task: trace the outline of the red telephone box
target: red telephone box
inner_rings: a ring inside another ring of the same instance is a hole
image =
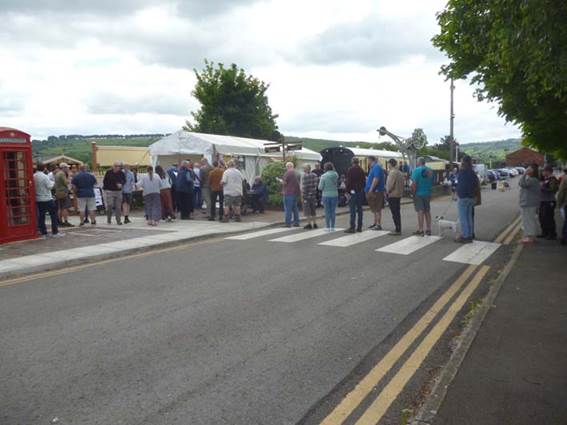
[[[4,127],[0,127],[0,243],[4,243],[18,240],[31,239],[37,237],[36,213],[35,194],[33,180],[32,149],[30,135],[18,130]]]

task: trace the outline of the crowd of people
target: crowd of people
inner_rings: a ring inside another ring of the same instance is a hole
[[[234,161],[214,160],[211,166],[205,157],[198,161],[185,160],[165,170],[162,166],[148,166],[140,177],[126,164],[116,160],[112,167],[106,171],[102,180],[102,190],[106,212],[107,224],[112,224],[113,216],[117,225],[131,224],[130,215],[135,192],[141,190],[146,221],[149,226],[157,226],[161,220],[171,221],[178,217],[182,220],[194,219],[195,210],[203,210],[210,221],[228,222],[230,218],[241,222],[241,207],[245,194],[254,213],[264,213],[268,194],[267,189],[261,179],[257,176],[251,188]],[[43,164],[38,164],[34,173],[39,233],[46,238],[48,234],[45,223],[46,215],[50,216],[52,235],[58,237],[63,236],[59,231],[59,227],[74,227],[68,222],[69,212],[73,204],[80,217],[80,226],[87,224],[96,225],[97,206],[95,200],[95,191],[98,185],[95,175],[90,172],[86,164],[79,166],[78,170],[71,170],[68,164],[62,163],[56,166],[47,167]]]
[[[556,209],[559,209],[564,221],[559,239],[562,245],[567,245],[567,194],[567,169],[563,169],[563,174],[560,178],[556,177],[552,166],[546,165],[541,172],[538,166],[534,164],[528,167],[519,182],[520,191],[519,202],[521,209],[521,215],[523,234],[522,243],[530,244],[535,242],[537,238],[541,238],[555,241],[558,237],[555,216]]]
[[[414,208],[417,214],[417,230],[412,233],[416,236],[432,235],[431,201],[434,179],[432,169],[428,167],[424,158],[419,158],[415,169],[408,175],[394,158],[389,160],[387,173],[376,158],[370,156],[367,173],[361,168],[359,159],[355,157],[343,180],[339,177],[332,163],[303,165],[301,175],[292,162],[285,163],[285,171],[280,180],[286,227],[300,227],[300,204],[306,222],[304,230],[318,229],[316,208],[324,207],[324,228],[330,232],[335,231],[336,213],[339,197],[339,187],[343,190],[350,212],[350,221],[346,233],[363,232],[363,202],[368,203],[372,219],[368,229],[382,230],[382,212],[387,203],[391,212],[394,228],[390,233],[394,235],[402,235],[401,204],[407,177],[410,177]],[[113,216],[117,225],[129,224],[134,192],[138,190],[142,193],[145,219],[148,225],[157,226],[160,221],[189,220],[194,218],[195,211],[202,210],[210,221],[241,221],[241,208],[245,198],[254,212],[263,213],[268,197],[267,188],[260,177],[256,177],[251,188],[233,160],[227,162],[217,159],[210,164],[206,157],[198,161],[184,160],[166,170],[161,166],[148,166],[140,178],[129,166],[118,161],[105,173],[102,182],[106,212],[107,223],[111,225]],[[46,215],[50,215],[52,235],[60,238],[59,227],[72,227],[68,220],[70,210],[73,205],[79,214],[81,227],[87,224],[96,225],[95,188],[98,184],[96,178],[84,164],[74,171],[64,162],[50,169],[39,163],[34,175],[38,218],[38,232],[47,238]],[[520,179],[520,202],[523,233],[522,243],[532,243],[538,238],[557,239],[555,212],[557,207],[565,217],[567,206],[567,170],[561,179],[557,179],[551,166],[544,167],[540,174],[537,165],[531,165]],[[457,241],[461,243],[471,243],[475,238],[474,210],[481,202],[480,180],[474,171],[471,156],[464,156],[460,165],[452,171],[450,177],[457,203],[461,234]],[[567,244],[567,220],[560,235],[561,244]]]
[[[303,205],[303,212],[307,223],[303,228],[308,230],[318,228],[316,217],[316,209],[321,203],[324,209],[325,230],[332,232],[336,230],[336,212],[339,196],[339,189],[344,182],[344,190],[350,212],[350,226],[344,233],[355,233],[363,231],[363,202],[367,202],[372,214],[373,221],[367,228],[378,231],[382,230],[382,212],[388,202],[395,228],[390,234],[402,235],[401,211],[401,199],[404,193],[406,176],[397,161],[393,158],[388,161],[389,168],[387,174],[376,158],[370,156],[368,174],[361,168],[359,159],[354,157],[342,183],[333,164],[329,162],[323,164],[322,171],[318,163],[312,170],[310,165],[304,165],[302,176],[294,168],[294,164],[290,162],[286,164],[286,171],[281,179],[284,210],[286,227],[300,227],[298,202],[300,198]],[[414,234],[423,236],[431,234],[430,200],[433,186],[433,171],[425,165],[425,159],[419,158],[420,166],[415,169],[412,175],[415,208],[417,212],[419,228]]]

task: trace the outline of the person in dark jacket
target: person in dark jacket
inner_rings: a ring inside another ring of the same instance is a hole
[[[117,224],[122,226],[121,215],[121,208],[123,196],[122,190],[123,186],[126,182],[126,178],[121,169],[122,165],[120,161],[115,161],[112,168],[106,171],[103,181],[103,188],[106,199],[107,223],[111,225],[111,220],[113,209],[115,214]]]
[[[350,227],[344,233],[355,233],[355,223],[356,225],[356,232],[362,232],[363,220],[363,201],[365,194],[364,190],[366,182],[366,176],[359,164],[359,159],[355,157],[352,160],[352,165],[347,172],[345,192],[348,199],[350,211]]]
[[[166,171],[171,181],[171,188],[172,208],[174,213],[178,211],[176,200],[176,189],[175,185],[178,173],[178,168],[177,164],[174,164]]]
[[[193,210],[193,195],[194,181],[191,173],[188,167],[189,163],[188,161],[182,161],[175,182],[175,196],[182,220],[186,220],[191,219],[191,213]]]
[[[458,203],[459,218],[461,226],[461,236],[457,241],[461,243],[471,243],[475,232],[473,218],[473,210],[476,200],[476,194],[478,189],[479,181],[472,167],[472,158],[467,155],[463,157],[461,167],[457,179],[456,191],[459,198]]]
[[[268,192],[266,187],[264,183],[262,182],[261,177],[256,177],[251,189],[249,193],[252,197],[252,207],[254,213],[264,213],[265,205],[267,201],[268,197]]]
[[[558,190],[559,182],[553,174],[553,167],[549,165],[546,165],[543,170],[541,180],[541,198],[539,212],[539,219],[542,232],[538,237],[553,240],[557,239],[555,216],[556,201],[555,196]]]

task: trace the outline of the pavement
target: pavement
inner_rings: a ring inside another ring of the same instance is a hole
[[[359,235],[264,227],[228,235],[223,232],[195,242],[50,272],[0,281],[0,421],[1,425],[70,424],[183,425],[319,424],[368,372],[397,349],[408,333],[417,337],[380,381],[372,384],[359,407],[352,412],[345,425],[354,424],[373,401],[388,397],[388,407],[375,423],[398,424],[403,410],[429,377],[423,371],[443,362],[445,349],[436,354],[432,348],[445,342],[430,339],[430,327],[450,323],[446,333],[454,332],[464,311],[463,303],[475,296],[475,288],[486,289],[487,284],[480,284],[487,270],[496,273],[509,257],[513,246],[492,241],[517,218],[517,192],[486,192],[476,215],[478,244],[468,245],[468,254],[446,234],[440,237],[411,238],[417,222],[411,205],[402,207],[403,236],[368,230]],[[456,216],[455,204],[444,198],[432,201],[433,215]],[[401,374],[409,379],[395,393],[383,390]],[[407,371],[415,352],[426,356],[419,371]],[[455,299],[444,295],[465,282],[468,288]],[[430,320],[425,340],[414,329],[425,319]],[[386,211],[382,222],[386,230],[393,228],[390,214]],[[347,226],[347,216],[337,219],[339,229]],[[444,297],[448,303],[440,310],[438,300]]]
[[[549,241],[541,241],[535,245],[524,247],[518,259],[500,290],[454,380],[447,390],[447,395],[436,417],[431,423],[435,425],[502,425],[506,424],[523,425],[543,424],[548,425],[563,425],[567,423],[567,262],[567,249]]]
[[[141,210],[131,212],[130,218],[131,223],[118,226],[113,218],[111,225],[107,224],[105,216],[98,216],[96,225],[89,224],[79,227],[79,216],[69,216],[69,222],[75,226],[71,228],[61,227],[60,232],[66,237],[60,238],[37,239],[0,245],[0,279],[31,273],[63,268],[94,261],[137,253],[150,249],[164,248],[177,244],[225,234],[237,233],[282,224],[283,212],[279,211],[269,210],[262,214],[247,214],[241,223],[232,222],[228,223],[212,222],[208,221],[205,214],[195,213],[196,220],[177,220],[171,223],[163,222],[157,227],[147,226]],[[337,214],[344,214],[349,210],[343,207],[337,210]],[[323,213],[322,208],[319,212],[319,218]]]

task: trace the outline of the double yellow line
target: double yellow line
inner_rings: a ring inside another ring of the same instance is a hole
[[[341,425],[360,405],[407,351],[446,308],[445,312],[427,334],[379,394],[354,424],[359,425],[374,425],[378,423],[415,373],[465,304],[468,299],[478,287],[490,269],[488,266],[480,266],[470,265],[463,272],[418,321],[345,397],[320,424],[325,425]],[[513,221],[496,239],[496,243],[510,244],[520,229],[520,218]],[[447,307],[450,301],[458,294],[455,300]]]
[[[508,245],[512,242],[518,233],[521,229],[521,217],[517,217],[495,240],[496,243],[500,243]]]

